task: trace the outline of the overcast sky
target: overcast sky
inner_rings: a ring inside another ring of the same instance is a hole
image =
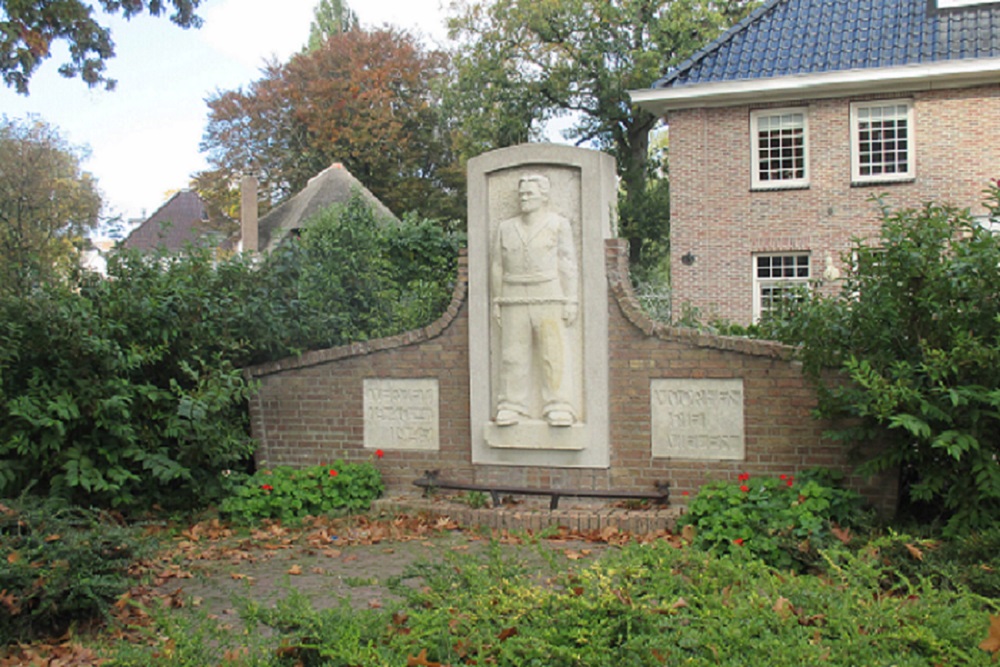
[[[56,71],[66,52],[59,49],[32,78],[27,98],[0,85],[0,113],[19,119],[33,113],[56,126],[71,143],[88,147],[91,153],[83,167],[95,175],[105,196],[107,216],[119,214],[131,218],[149,215],[165,201],[166,192],[186,187],[192,174],[207,166],[198,148],[207,120],[206,97],[216,90],[230,90],[255,80],[264,61],[273,55],[283,61],[305,44],[316,0],[206,0],[199,11],[205,25],[199,30],[182,30],[163,18],[138,17],[130,22],[108,17],[118,55],[108,63],[108,75],[119,82],[114,92],[88,88],[78,79],[63,79]],[[444,11],[439,0],[356,0],[350,3],[364,26],[373,27],[388,23],[423,34],[429,41],[445,41]]]

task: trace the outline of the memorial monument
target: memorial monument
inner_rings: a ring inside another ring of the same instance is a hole
[[[469,280],[470,412],[473,463],[605,468],[609,465],[608,440],[607,286],[603,242],[615,234],[616,179],[613,158],[595,151],[551,144],[532,144],[494,151],[469,162]]]

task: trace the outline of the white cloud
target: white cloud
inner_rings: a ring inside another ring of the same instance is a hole
[[[223,0],[219,3],[207,5],[202,13],[205,22],[199,34],[210,47],[248,67],[259,68],[264,61],[274,55],[283,62],[306,43],[316,0],[283,0],[279,3],[268,0]]]

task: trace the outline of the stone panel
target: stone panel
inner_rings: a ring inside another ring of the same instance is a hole
[[[744,391],[742,379],[660,379],[651,381],[650,395],[652,428],[652,452],[654,457],[706,460],[745,460],[744,415]]]
[[[421,450],[436,451],[440,449],[439,421],[439,388],[437,379],[365,379],[363,384],[364,434],[364,448],[390,450]]]

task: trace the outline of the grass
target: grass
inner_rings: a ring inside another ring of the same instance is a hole
[[[254,596],[255,587],[244,587],[236,623],[181,596],[134,595],[104,632],[86,639],[87,647],[109,665],[355,666],[440,665],[562,666],[653,665],[997,665],[995,653],[979,647],[989,635],[992,617],[999,617],[1000,533],[974,536],[964,543],[944,543],[885,533],[825,551],[817,571],[801,574],[770,568],[746,552],[715,555],[685,546],[677,538],[614,547],[538,539],[502,541],[448,530],[426,532],[414,523],[391,539],[413,537],[415,557],[397,575],[364,568],[381,567],[373,555],[395,551],[389,538],[365,546],[353,537],[388,531],[369,521],[356,532],[338,528],[344,559],[359,554],[347,584],[376,584],[387,592],[382,604],[358,608],[349,585],[337,603],[321,588],[308,595],[299,578],[291,577],[275,597]],[[273,533],[275,545],[290,540],[306,554],[316,533]],[[210,552],[229,557],[233,552],[216,544],[226,538],[205,536],[193,559]],[[268,550],[263,539],[255,558],[273,553],[277,569],[286,570],[291,550]],[[246,546],[245,534],[230,538]]]

